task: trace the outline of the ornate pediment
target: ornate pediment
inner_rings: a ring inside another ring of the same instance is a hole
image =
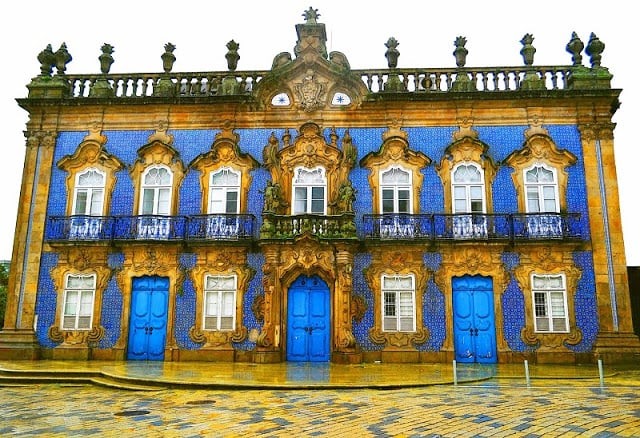
[[[320,14],[311,8],[303,13],[306,23],[295,25],[298,37],[294,50],[294,58],[287,52],[282,52],[275,56],[271,70],[257,84],[255,89],[258,105],[263,108],[271,108],[275,110],[292,109],[300,109],[309,113],[322,110],[340,109],[359,105],[368,90],[361,78],[352,72],[348,61],[344,53],[333,51],[327,55],[325,25],[316,21]]]

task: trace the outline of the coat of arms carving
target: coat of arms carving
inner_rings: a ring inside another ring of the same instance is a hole
[[[305,75],[301,83],[295,84],[295,90],[299,99],[299,106],[308,113],[322,107],[325,103],[326,84],[319,82],[315,76],[315,74],[312,70],[308,70]]]

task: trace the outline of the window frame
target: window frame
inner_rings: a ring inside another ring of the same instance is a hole
[[[96,292],[97,278],[96,273],[86,274],[81,274],[67,273],[64,278],[64,290],[62,302],[62,310],[60,316],[60,326],[62,330],[70,331],[69,330],[79,331],[92,330],[93,324]],[[93,278],[93,289],[81,288],[73,288],[69,287],[70,278]],[[68,300],[71,293],[76,293],[78,298],[76,302],[76,309],[74,314],[67,313]],[[85,294],[90,294],[90,311],[88,315],[82,315],[82,299]],[[88,323],[86,327],[80,327],[80,317],[89,317]],[[69,327],[64,324],[67,317],[74,317],[73,327]]]
[[[415,333],[417,329],[416,286],[416,280],[414,274],[382,274],[380,286],[381,302],[380,308],[381,316],[381,331],[384,333]],[[408,291],[411,295],[411,330],[403,330],[402,319],[409,317],[401,314],[401,305],[402,307],[401,293],[407,293]],[[400,279],[411,279],[411,290],[401,288],[395,289],[389,289],[385,288],[385,278]],[[393,306],[396,315],[386,315],[386,312],[388,304],[386,300],[387,294],[393,294],[394,298]],[[395,317],[395,329],[387,327],[387,319]]]
[[[72,215],[87,216],[104,216],[105,197],[107,174],[103,171],[94,167],[89,167],[75,174],[72,211]],[[80,177],[94,171],[102,177],[102,185],[100,186],[95,185],[85,186],[80,186]],[[85,209],[85,213],[78,213],[77,211],[79,203],[78,202],[78,195],[83,190],[87,192],[87,196],[84,203]],[[96,190],[100,190],[100,209],[99,213],[95,214],[92,208]]]
[[[207,214],[240,214],[241,198],[242,175],[241,171],[225,166],[212,171],[209,174],[209,192],[207,210]],[[237,178],[237,185],[214,185],[214,176],[225,172],[235,175]],[[224,206],[224,212],[214,211],[213,204],[214,197],[213,192],[219,189],[223,194],[221,201]],[[235,208],[235,212],[228,212],[228,202],[229,204],[228,194],[234,192],[236,193]]]
[[[327,187],[328,189],[326,170],[323,166],[316,166],[312,168],[301,166],[297,166],[294,170],[292,181],[291,212],[292,215],[301,215],[308,214],[327,215]],[[313,173],[319,169],[322,180],[321,184],[298,183],[296,182],[300,177],[301,172]],[[322,188],[323,194],[322,200],[323,206],[322,212],[313,211],[313,188]],[[305,196],[304,200],[306,205],[303,212],[295,211],[299,200],[296,188],[305,188]]]
[[[235,274],[205,274],[203,285],[202,329],[207,332],[232,332],[236,330],[236,309],[238,298],[238,276]],[[208,289],[207,287],[209,278],[233,278],[233,289],[218,288]],[[216,314],[209,314],[209,295],[214,294],[218,295]],[[223,310],[225,303],[224,296],[228,294],[232,294],[231,315],[225,316]],[[231,328],[222,328],[222,320],[231,316]],[[207,322],[212,318],[215,322],[215,328],[207,328]]]
[[[484,171],[481,165],[475,162],[460,162],[451,169],[451,210],[453,214],[487,214],[487,209],[486,188]],[[467,182],[463,183],[457,183],[455,176],[457,170],[462,166],[475,168],[480,176],[480,182],[478,183]],[[473,211],[473,199],[471,195],[471,189],[473,187],[479,186],[480,190],[482,207],[481,211]],[[465,211],[457,211],[456,204],[456,187],[462,187],[465,191]]]
[[[532,311],[534,330],[535,333],[570,333],[570,328],[569,310],[568,303],[567,281],[565,273],[532,273],[530,279],[531,283]],[[536,278],[549,278],[552,277],[559,277],[562,283],[561,288],[536,288]],[[565,315],[555,316],[555,312],[553,305],[552,294],[557,294],[562,293],[562,310]],[[545,315],[538,315],[537,310],[538,304],[536,301],[537,294],[544,298],[544,307]],[[554,326],[554,320],[562,318],[564,320],[565,330],[556,330]],[[544,318],[547,320],[548,331],[540,328],[538,320]]]
[[[523,169],[523,177],[524,189],[525,205],[524,203],[526,213],[560,213],[560,208],[559,191],[558,174],[557,169],[544,163],[535,163],[530,166]],[[553,183],[531,183],[527,182],[527,173],[537,168],[541,168],[551,172],[553,176]],[[548,187],[553,185],[554,193],[554,211],[547,211],[545,206],[544,187]],[[534,212],[530,211],[529,204],[530,197],[529,192],[529,187],[533,187],[537,188],[538,202],[538,211]]]
[[[379,176],[379,211],[383,214],[411,214],[414,210],[413,201],[413,174],[410,170],[398,165],[392,165],[380,171]],[[384,184],[383,179],[384,175],[394,171],[397,170],[408,175],[409,180],[407,185],[398,183],[394,184]],[[391,190],[393,193],[393,212],[384,212],[384,190]],[[408,191],[408,206],[407,211],[400,212],[399,205],[400,200],[399,193],[402,189]]]
[[[167,166],[161,165],[152,165],[145,168],[141,175],[139,210],[139,215],[152,215],[169,216],[172,214],[173,202],[173,189],[174,175],[172,169]],[[145,179],[149,172],[155,169],[163,169],[167,171],[170,179],[169,184],[165,185],[150,185],[146,184]],[[168,208],[166,213],[159,213],[160,195],[160,191],[163,189],[168,189]],[[147,189],[153,189],[153,205],[151,213],[144,213],[145,195]]]

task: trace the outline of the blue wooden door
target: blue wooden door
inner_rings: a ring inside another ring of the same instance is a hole
[[[166,339],[167,325],[167,314],[169,291],[169,279],[165,277],[147,276],[134,278],[132,283],[131,312],[129,327],[129,338],[127,354],[127,358],[131,360],[163,360]]]
[[[288,321],[287,330],[287,360],[301,362],[324,362],[329,361],[330,355],[330,295],[328,285],[318,276],[309,277],[300,275],[291,285],[288,292],[287,317]]]
[[[454,339],[454,344],[456,361],[464,363],[476,362],[481,363],[497,363],[495,323],[493,300],[493,285],[490,277],[476,276],[470,276],[456,277],[452,279]]]

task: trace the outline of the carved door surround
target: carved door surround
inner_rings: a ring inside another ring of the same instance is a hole
[[[133,277],[150,276],[169,277],[169,298],[167,316],[167,339],[165,347],[165,361],[172,357],[171,350],[178,350],[174,332],[175,310],[175,298],[182,274],[178,268],[179,247],[166,245],[138,245],[132,244],[123,247],[124,262],[116,278],[123,297],[123,306],[120,324],[121,330],[120,335],[113,349],[124,351],[128,340],[128,326],[130,318],[132,281]]]
[[[365,269],[365,276],[370,289],[373,293],[374,301],[374,324],[369,333],[369,338],[376,344],[384,345],[384,351],[415,351],[415,344],[420,344],[426,342],[431,334],[423,324],[423,297],[429,277],[429,273],[423,262],[423,248],[396,247],[372,248],[372,260],[371,265]],[[383,274],[398,275],[413,275],[415,279],[415,299],[416,332],[384,332],[382,320],[382,287],[381,280]]]
[[[461,125],[459,131],[453,133],[454,141],[445,150],[445,154],[436,168],[443,185],[445,211],[449,212],[453,212],[452,198],[452,171],[455,166],[460,163],[474,163],[478,165],[484,173],[485,198],[487,214],[493,212],[491,186],[498,168],[496,164],[487,154],[489,146],[478,139],[478,133],[468,125]]]
[[[206,213],[209,200],[209,196],[210,174],[219,169],[225,167],[231,168],[241,173],[241,193],[247,193],[252,181],[251,171],[259,167],[260,164],[249,154],[241,152],[239,145],[239,135],[228,128],[225,128],[216,135],[210,151],[199,155],[189,164],[189,168],[192,168],[200,172],[200,186],[202,189],[202,213]],[[247,196],[240,196],[240,212],[247,212]]]
[[[423,178],[421,170],[426,167],[431,163],[431,159],[421,152],[413,151],[409,146],[407,132],[401,129],[398,123],[394,123],[382,134],[383,142],[378,151],[369,153],[360,160],[360,166],[369,169],[369,184],[372,190],[373,198],[373,207],[371,211],[375,214],[381,214],[380,207],[380,176],[381,172],[395,165],[411,172],[412,176],[412,183],[413,209],[412,213],[419,214],[420,205],[419,201]]]
[[[565,345],[576,345],[582,341],[582,331],[576,326],[575,309],[575,296],[578,282],[582,275],[582,271],[574,265],[572,250],[560,251],[556,248],[535,245],[530,247],[524,247],[520,249],[520,266],[514,270],[514,275],[524,295],[525,309],[525,326],[521,331],[521,338],[526,344],[538,347],[537,352],[573,353]],[[560,274],[564,274],[566,281],[566,294],[569,329],[569,333],[535,333],[534,328],[534,320],[531,278],[532,274]]]
[[[286,355],[287,301],[287,292],[291,284],[301,275],[311,276],[318,275],[329,287],[331,306],[331,358],[342,355],[353,355],[358,353],[352,329],[352,317],[351,304],[352,296],[353,244],[320,242],[306,235],[290,243],[266,243],[262,245],[262,251],[265,257],[263,268],[263,284],[264,296],[256,297],[260,305],[259,313],[263,316],[263,325],[257,341],[257,354],[263,356],[256,361],[282,361]]]
[[[560,212],[566,212],[566,193],[568,176],[566,168],[576,163],[577,159],[573,154],[565,150],[558,149],[546,130],[537,123],[525,131],[525,135],[526,139],[522,148],[512,153],[506,158],[505,162],[515,170],[512,174],[512,176],[516,189],[518,200],[518,208],[521,213],[526,211],[525,194],[524,169],[528,168],[536,164],[546,164],[551,166],[556,169]]]
[[[280,214],[288,214],[292,197],[292,185],[295,169],[299,167],[312,168],[319,166],[325,169],[327,182],[327,200],[328,214],[338,214],[343,212],[338,209],[338,193],[341,186],[348,182],[350,170],[354,167],[357,155],[355,147],[347,130],[342,139],[342,149],[338,149],[338,136],[333,128],[330,132],[331,142],[327,143],[324,138],[320,126],[313,122],[307,122],[300,127],[298,135],[292,143],[289,131],[284,132],[282,148],[273,133],[263,151],[264,164],[270,172],[273,184],[278,184],[285,200],[273,213]]]
[[[193,342],[202,344],[202,349],[233,350],[232,342],[241,342],[245,340],[248,332],[243,323],[244,296],[255,271],[247,265],[247,254],[245,249],[241,248],[224,247],[215,249],[209,248],[198,253],[198,259],[195,267],[190,271],[189,275],[193,283],[196,295],[195,318],[195,323],[189,330],[189,336]],[[205,277],[207,275],[235,275],[237,280],[236,284],[235,317],[235,330],[229,331],[203,330]]]
[[[461,243],[456,245],[441,248],[442,258],[441,266],[434,275],[435,283],[444,295],[446,322],[446,336],[441,351],[450,352],[452,359],[454,350],[453,337],[453,303],[452,278],[467,275],[481,275],[485,277],[491,277],[493,281],[495,322],[498,354],[510,350],[504,338],[503,327],[503,321],[502,296],[509,282],[509,275],[501,260],[502,246],[482,246]]]
[[[108,215],[110,210],[111,196],[116,180],[115,173],[124,168],[124,164],[115,157],[109,154],[104,147],[107,141],[107,137],[103,135],[97,130],[93,130],[85,137],[72,155],[65,156],[57,163],[58,167],[67,173],[66,183],[67,193],[67,202],[66,215],[69,216],[73,214],[73,201],[76,179],[76,175],[83,170],[90,168],[95,168],[105,173],[105,180],[103,210],[103,216]]]

